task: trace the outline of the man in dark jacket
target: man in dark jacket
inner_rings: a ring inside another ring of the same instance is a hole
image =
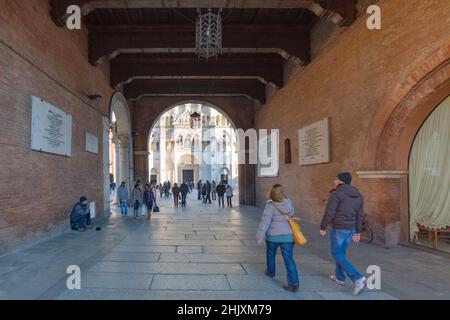
[[[225,186],[223,182],[219,182],[221,183],[216,187],[216,190],[218,198],[219,207],[224,207],[224,202]]]
[[[335,179],[335,184],[336,188],[331,192],[320,227],[320,233],[325,236],[327,227],[331,224],[332,228],[330,232],[331,253],[336,263],[335,275],[330,276],[331,280],[342,286],[345,285],[345,273],[354,282],[354,294],[358,295],[365,287],[367,279],[346,259],[346,251],[352,240],[356,242],[360,241],[360,234],[364,220],[364,203],[363,198],[358,189],[351,185],[351,174],[347,172],[342,172],[337,175]]]
[[[92,228],[91,224],[90,213],[88,206],[88,201],[86,197],[82,196],[79,202],[74,205],[72,210],[70,216],[71,229],[77,231],[84,232],[88,228]]]
[[[189,188],[187,184],[186,183],[182,183],[180,187],[181,199],[181,205],[182,207],[186,207],[186,198],[189,191]]]
[[[197,184],[198,198],[198,200],[201,200],[202,198],[202,189],[203,185],[202,180],[199,180]]]
[[[204,202],[209,204],[213,203],[211,201],[211,184],[208,179],[206,182],[206,194]]]

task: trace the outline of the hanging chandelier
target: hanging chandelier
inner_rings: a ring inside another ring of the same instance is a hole
[[[203,14],[199,8],[196,26],[196,53],[199,58],[206,58],[206,60],[213,57],[218,57],[218,55],[222,53],[222,19],[220,14],[222,9],[218,9],[217,14],[213,13],[211,8],[207,10],[209,11],[205,14]]]

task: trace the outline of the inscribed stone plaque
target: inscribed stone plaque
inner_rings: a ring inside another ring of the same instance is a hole
[[[72,117],[62,110],[39,98],[32,95],[32,112],[31,135],[31,149],[67,156],[71,156]]]
[[[299,161],[300,165],[306,165],[330,162],[330,155],[329,148],[330,150],[329,139],[329,120],[330,119],[326,118],[322,120],[305,127],[299,130]]]
[[[98,154],[98,137],[87,132],[86,133],[85,137],[86,151],[93,153]]]

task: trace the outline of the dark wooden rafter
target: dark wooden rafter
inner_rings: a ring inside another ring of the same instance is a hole
[[[228,96],[245,96],[255,100],[264,105],[266,99],[265,94],[265,86],[260,82],[256,80],[246,79],[219,79],[211,80],[197,79],[193,80],[173,79],[166,79],[164,80],[137,80],[124,86],[124,91],[127,98],[133,100],[137,100],[145,96],[186,96],[190,95],[205,96],[211,95]]]
[[[84,16],[97,9],[113,8],[116,9],[139,8],[196,8],[201,7],[255,9],[263,8],[272,9],[307,9],[319,16],[331,16],[333,21],[340,25],[349,25],[355,20],[356,14],[356,6],[357,0],[244,0],[238,1],[216,0],[203,1],[189,0],[150,0],[146,1],[138,0],[129,0],[125,1],[111,0],[50,0],[51,16],[57,25],[63,26],[65,21],[67,7],[71,5],[77,5],[81,7]]]
[[[277,87],[283,87],[283,59],[277,55],[269,56],[262,55],[252,56],[223,56],[216,60],[212,59],[207,62],[201,62],[193,55],[174,55],[167,57],[164,55],[160,56],[144,55],[125,55],[119,56],[111,62],[111,86],[113,87],[139,79],[146,78],[196,78],[252,78],[257,79],[264,83],[271,83]]]
[[[193,52],[195,44],[195,25],[158,25],[156,26],[133,26],[91,27],[89,34],[89,59],[92,64],[97,64],[105,57],[115,57],[119,52],[140,53],[150,52],[157,53],[182,52]],[[304,64],[310,62],[310,44],[308,28],[292,26],[271,26],[239,25],[231,26],[223,26],[223,42],[224,52],[245,53],[279,53],[286,58],[295,57]]]
[[[330,18],[334,23],[340,26],[348,26],[352,24],[356,18],[357,12],[357,0],[315,0],[315,3],[319,5],[322,9],[315,12],[318,16],[326,16]]]

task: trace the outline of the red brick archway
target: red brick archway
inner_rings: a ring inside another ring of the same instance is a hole
[[[172,97],[149,97],[133,103],[134,167],[135,177],[147,182],[149,176],[148,159],[148,136],[154,124],[162,114],[173,107],[186,103],[193,102],[202,103],[215,108],[227,116],[235,128],[240,128],[246,130],[254,127],[254,107],[253,102],[246,98],[242,97],[189,97],[176,96]],[[255,170],[254,165],[249,165],[239,165],[239,200],[240,204],[255,205]]]
[[[365,153],[363,157],[363,169],[378,172],[379,178],[371,179],[368,189],[376,192],[376,196],[371,196],[371,205],[376,208],[379,220],[378,222],[384,230],[385,241],[390,242],[386,238],[391,236],[388,229],[397,224],[399,228],[401,242],[409,243],[409,198],[408,182],[409,156],[415,137],[423,123],[432,112],[450,93],[450,44],[433,52],[420,64],[413,71],[406,79],[393,90],[391,95],[382,104],[373,122]]]

